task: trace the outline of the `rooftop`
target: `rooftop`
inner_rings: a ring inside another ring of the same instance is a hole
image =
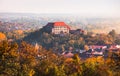
[[[66,24],[63,22],[51,22],[47,24],[52,24],[54,26],[65,26],[70,29],[70,27]]]

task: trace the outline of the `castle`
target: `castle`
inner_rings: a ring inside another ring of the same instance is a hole
[[[75,34],[84,34],[85,31],[81,29],[71,30],[70,26],[66,24],[63,22],[50,22],[45,26],[43,27],[45,32],[55,34],[70,34],[68,33]]]
[[[57,34],[64,33],[69,33],[70,29],[70,27],[66,24],[63,22],[52,22],[50,23],[49,23],[45,26],[44,27],[45,31],[49,33]]]

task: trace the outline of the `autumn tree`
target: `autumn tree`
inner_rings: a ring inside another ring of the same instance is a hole
[[[88,45],[84,45],[84,50],[88,51],[89,49]]]
[[[106,64],[108,65],[109,69],[110,69],[114,72],[112,72],[114,76],[119,76],[120,74],[120,50],[117,50],[117,52],[113,52],[109,50],[110,52],[108,54],[108,58],[106,60]]]
[[[7,38],[5,34],[1,32],[0,33],[0,41],[6,40]]]
[[[4,41],[0,43],[0,75],[4,76],[8,75],[7,76],[11,75],[9,76],[15,76],[19,75],[20,64],[19,63],[19,56],[17,50],[18,52],[18,45],[16,43],[12,44],[11,44],[6,41]]]

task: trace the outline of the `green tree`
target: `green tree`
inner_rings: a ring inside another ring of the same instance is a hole
[[[111,35],[115,41],[116,37],[116,32],[117,31],[113,30],[109,32],[109,35]]]

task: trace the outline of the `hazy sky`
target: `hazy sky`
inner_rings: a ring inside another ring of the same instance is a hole
[[[84,15],[99,16],[120,16],[120,0],[0,0],[0,12],[14,12],[31,13],[60,13],[67,14],[65,13],[74,14]]]

